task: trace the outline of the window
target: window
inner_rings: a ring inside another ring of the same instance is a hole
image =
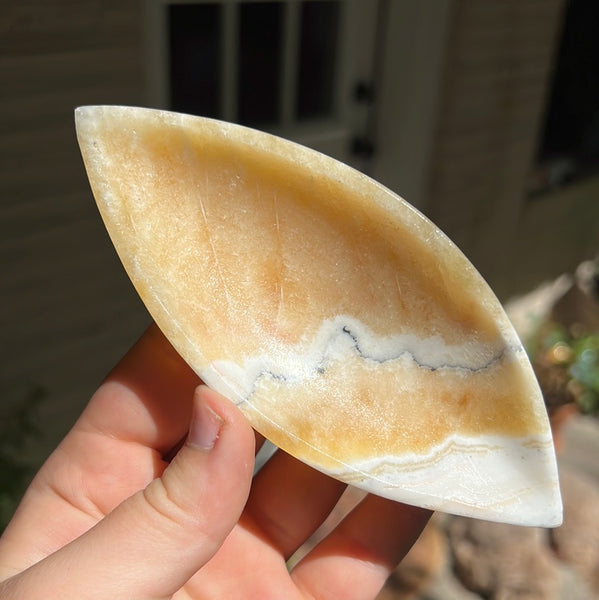
[[[259,125],[279,122],[281,114],[280,106],[281,92],[281,62],[283,50],[282,42],[283,4],[279,2],[263,2],[261,3],[244,3],[239,8],[239,42],[237,61],[238,76],[237,91],[238,122],[249,125]]]
[[[599,174],[599,35],[599,3],[582,0],[570,0],[566,14],[554,74],[545,123],[538,151],[537,162],[530,184],[530,193],[538,193],[592,175]]]
[[[301,2],[207,2],[173,3],[167,5],[167,32],[170,108],[177,111],[230,120],[256,127],[273,128],[294,123],[334,117],[337,109],[339,24],[342,16],[342,2],[333,0],[306,0]]]
[[[221,101],[221,91],[219,66],[221,62],[220,32],[222,15],[219,4],[172,4],[168,8],[170,94],[171,108],[181,112],[190,112],[215,117],[219,116]]]
[[[299,52],[299,75],[296,113],[298,120],[330,116],[334,109],[334,97],[338,36],[339,8],[339,2],[302,2],[301,13],[301,28]]]

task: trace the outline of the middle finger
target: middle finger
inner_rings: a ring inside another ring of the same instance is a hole
[[[347,485],[331,478],[299,461],[282,451],[278,451],[266,464],[255,477],[243,517],[248,524],[257,529],[279,552],[287,560],[295,551],[324,521],[336,504]]]

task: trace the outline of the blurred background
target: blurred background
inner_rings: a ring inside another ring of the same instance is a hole
[[[4,425],[0,440],[19,461],[0,458],[4,489],[27,477],[27,466],[37,466],[68,429],[99,381],[150,321],[123,271],[94,206],[75,138],[72,110],[78,105],[112,103],[160,107],[236,121],[293,139],[348,162],[385,184],[424,212],[461,247],[503,300],[528,291],[598,254],[599,242],[599,3],[582,0],[311,0],[262,1],[76,0],[4,0],[0,5],[0,320],[0,409]]]

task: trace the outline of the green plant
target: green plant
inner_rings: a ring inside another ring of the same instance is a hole
[[[558,323],[549,323],[537,334],[537,338],[532,346],[531,356],[533,363],[540,371],[548,366],[560,370],[563,375],[562,379],[567,392],[573,399],[584,414],[599,414],[599,332],[590,332],[582,331],[578,328],[568,329]]]
[[[572,345],[573,355],[573,359],[569,371],[574,381],[580,386],[577,401],[583,411],[589,413],[596,413],[599,408],[599,334],[592,334],[573,341]]]

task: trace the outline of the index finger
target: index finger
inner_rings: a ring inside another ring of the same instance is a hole
[[[422,531],[431,515],[430,511],[372,495],[368,495],[334,530],[296,565],[290,573],[294,581],[307,597],[325,599],[342,598],[347,599],[374,598],[394,568],[403,559]]]
[[[109,374],[92,398],[73,429],[93,429],[114,439],[134,442],[155,451],[169,460],[186,436],[193,403],[193,392],[202,381],[199,377],[177,352],[157,326],[153,323]],[[257,451],[263,445],[264,437],[255,431]]]
[[[93,397],[75,425],[75,429],[93,429],[115,439],[134,442],[154,450],[163,455],[167,453],[186,435],[190,417],[194,390],[201,382],[199,378],[175,350],[156,325],[152,325],[110,373]],[[120,389],[115,394],[115,387]]]
[[[144,487],[153,479],[161,475],[166,465],[165,458],[185,435],[189,426],[194,390],[200,380],[175,351],[156,326],[151,326],[108,376],[96,392],[72,429],[36,475],[0,541],[0,579],[10,576],[45,557],[82,534],[126,498]]]

